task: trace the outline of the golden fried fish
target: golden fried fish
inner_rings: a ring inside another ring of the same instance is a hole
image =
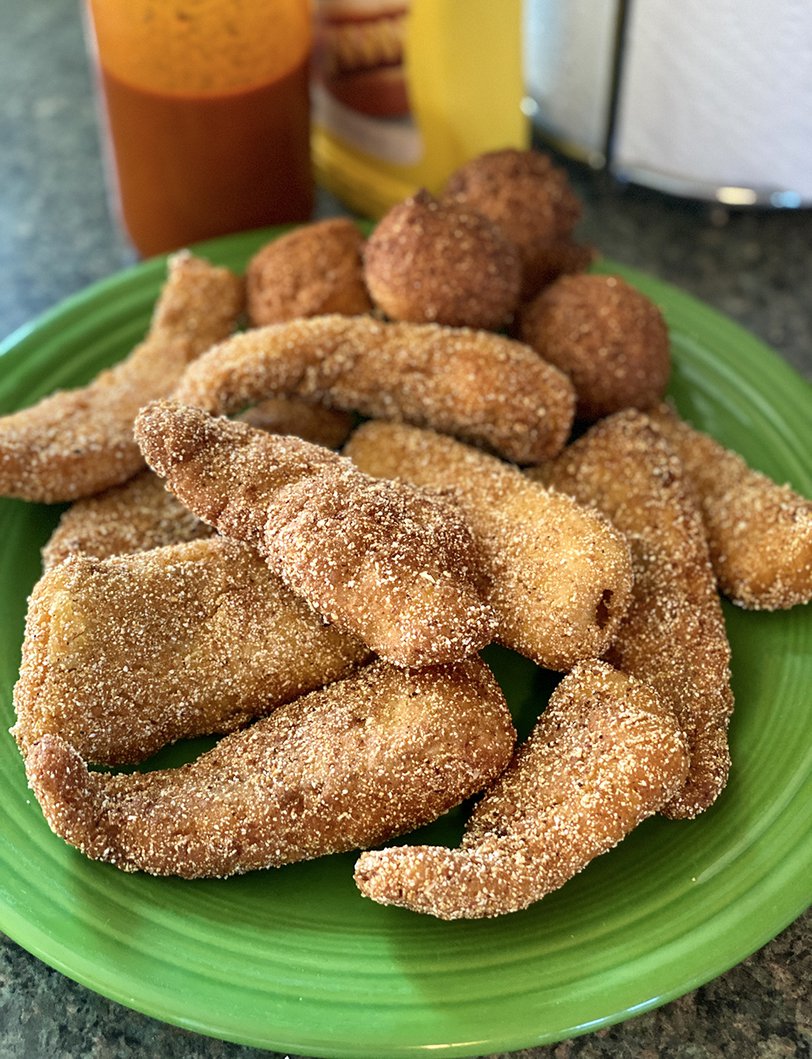
[[[363,894],[383,904],[393,904],[445,919],[493,917],[522,909],[564,884],[597,856],[609,850],[674,794],[684,779],[688,763],[684,740],[674,716],[652,689],[602,663],[581,663],[560,683],[529,739],[520,747],[506,770],[477,804],[468,823],[459,849],[431,846],[405,846],[362,853],[356,865],[355,880]]]
[[[184,252],[170,258],[169,275],[158,301],[148,336],[124,360],[100,374],[85,387],[57,392],[25,409],[0,418],[0,494],[47,503],[78,499],[125,481],[143,467],[142,457],[132,437],[132,423],[139,408],[148,401],[171,393],[190,361],[232,332],[243,304],[242,283],[235,275]]]
[[[346,458],[297,438],[270,435],[238,423],[171,402],[157,402],[140,411],[135,434],[148,461],[185,505],[224,534],[252,544],[286,583],[332,623],[365,641],[378,655],[396,664],[414,666],[456,661],[473,654],[492,639],[495,618],[487,601],[487,575],[469,527],[453,503],[399,483],[377,481],[361,472]]]
[[[91,858],[111,863],[124,870],[185,877],[227,876],[378,843],[429,822],[491,782],[511,757],[515,735],[503,695],[487,667],[476,658],[460,664],[407,672],[378,661],[349,677],[279,708],[274,714],[228,736],[194,762],[175,769],[116,775],[88,771],[80,755],[59,735],[45,735],[27,751],[26,764],[29,782],[53,831]]]
[[[18,720],[12,731],[24,752],[45,733],[59,734],[90,762],[113,764],[138,761],[179,738],[231,731],[287,701],[347,674],[370,656],[366,646],[326,624],[279,580],[249,546],[216,537],[103,560],[74,556],[47,572],[34,588],[29,603],[20,674],[13,694]]]

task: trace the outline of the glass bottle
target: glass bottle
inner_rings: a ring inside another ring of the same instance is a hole
[[[87,21],[104,108],[107,153],[115,203],[126,232],[141,255],[146,256],[177,248],[201,239],[273,223],[308,220],[314,203],[309,147],[308,69],[311,39],[309,0],[87,0]]]

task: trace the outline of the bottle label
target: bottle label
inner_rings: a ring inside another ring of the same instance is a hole
[[[347,145],[385,162],[400,165],[414,165],[423,155],[422,139],[410,107],[405,58],[409,0],[317,0],[315,7],[315,33],[312,69],[312,102],[315,122]]]

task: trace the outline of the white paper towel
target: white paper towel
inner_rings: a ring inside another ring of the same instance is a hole
[[[621,6],[614,0],[526,0],[526,69],[529,90],[536,102],[538,127],[582,155],[601,150],[607,126],[612,66],[617,58],[620,74],[615,133],[609,162],[615,173],[668,189],[743,205],[756,200],[777,205],[812,205],[812,0],[628,0],[623,49],[615,56],[615,32]]]
[[[534,118],[543,129],[575,154],[597,165],[602,165],[608,118],[613,55],[618,9],[618,0],[525,0],[524,66],[527,89],[537,108]]]
[[[791,191],[812,202],[812,2],[806,0],[637,0],[631,4],[624,51],[614,158],[618,168],[647,170],[671,178],[709,186]]]

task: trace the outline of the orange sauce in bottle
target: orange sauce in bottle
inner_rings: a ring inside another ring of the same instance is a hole
[[[313,210],[313,188],[309,149],[308,59],[311,45],[308,0],[196,0],[195,4],[162,0],[89,0],[109,137],[109,152],[122,222],[138,252],[145,256],[173,249],[201,239],[267,224],[307,220]]]

